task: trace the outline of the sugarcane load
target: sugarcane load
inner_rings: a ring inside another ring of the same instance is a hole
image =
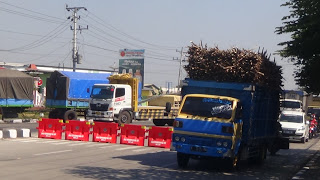
[[[280,90],[282,86],[282,71],[281,67],[276,65],[276,63],[270,61],[270,55],[268,56],[266,51],[262,50],[257,52],[250,50],[235,48],[236,47],[226,50],[220,50],[218,47],[208,48],[207,45],[203,46],[192,43],[188,51],[188,64],[184,67],[190,78],[196,80],[210,80],[218,82],[231,82],[248,83],[252,83],[274,89],[275,88]]]

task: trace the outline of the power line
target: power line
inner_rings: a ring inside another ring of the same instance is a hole
[[[99,17],[94,14],[90,11],[88,11],[88,13],[93,15],[96,19],[100,20],[102,23],[99,22],[93,18],[92,19],[89,15],[88,18],[89,18],[101,25],[107,28],[124,36],[139,42],[142,43],[155,47],[157,47],[159,49],[171,50],[175,50],[175,46],[174,48],[172,47],[163,46],[150,43],[143,41],[128,34],[123,32],[124,31],[121,31],[115,27],[111,25],[112,24],[106,22]],[[106,26],[109,25],[110,27]]]
[[[1,32],[5,32],[9,33],[18,34],[31,36],[42,37],[46,37],[43,35],[34,34],[28,33],[20,32],[8,30],[0,29]],[[56,37],[62,39],[68,39],[65,37]]]
[[[59,35],[67,29],[67,27],[63,27],[64,25],[65,24],[61,24],[53,30],[48,33],[48,34],[37,40],[36,40],[33,42],[17,48],[6,50],[0,50],[1,51],[23,51],[32,49],[40,46],[48,42]],[[66,21],[65,22],[66,24]]]
[[[133,46],[134,47],[138,47],[144,49],[145,49],[145,47],[126,41],[107,32],[102,29],[99,28],[93,25],[88,22],[86,23],[90,24],[91,29],[95,30],[105,35],[111,36],[110,37],[120,41],[123,43],[126,43]],[[107,40],[108,41],[103,40],[103,41],[113,45],[122,48],[127,46],[125,45],[121,44],[114,41],[101,35],[99,35],[96,33],[92,31],[89,32],[91,32]],[[151,52],[150,54],[154,56],[162,57],[166,57],[171,58],[171,56],[164,54],[153,51],[152,50],[148,50],[147,53],[150,52]],[[96,38],[101,40],[100,38],[94,37]],[[91,36],[93,36],[92,34]],[[113,43],[110,43],[111,42]]]
[[[63,21],[58,21],[46,18],[41,17],[28,14],[17,11],[12,10],[0,7],[0,10],[6,12],[17,15],[22,16],[28,18],[34,19],[36,20],[43,21],[51,23],[60,23]]]
[[[64,20],[64,19],[52,16],[51,16],[41,13],[27,9],[21,7],[11,4],[10,4],[6,2],[0,1],[0,3],[5,4],[9,6],[10,6],[20,9],[31,12],[37,14],[51,18],[59,20],[63,22]]]

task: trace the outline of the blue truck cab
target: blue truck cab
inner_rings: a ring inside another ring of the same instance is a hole
[[[185,78],[181,93],[183,98],[178,115],[174,123],[174,132],[172,138],[172,150],[177,151],[177,159],[179,167],[186,167],[190,158],[216,158],[225,160],[232,167],[238,166],[240,160],[253,160],[257,162],[262,162],[266,157],[268,149],[273,154],[280,149],[289,149],[289,143],[286,139],[279,136],[281,129],[277,120],[279,113],[279,93],[270,89],[266,89],[253,84],[241,83],[226,83],[211,81],[199,81]]]

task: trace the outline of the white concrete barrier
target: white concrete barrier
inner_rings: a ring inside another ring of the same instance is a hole
[[[21,129],[17,129],[17,137],[31,137],[31,133],[30,129],[22,128]]]
[[[17,130],[15,129],[3,129],[3,138],[17,138]]]
[[[0,139],[4,138],[3,137],[3,132],[4,131],[0,130]]]

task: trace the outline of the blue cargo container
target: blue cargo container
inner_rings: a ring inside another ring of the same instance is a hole
[[[221,158],[232,162],[228,163],[233,167],[237,166],[240,159],[251,159],[261,163],[266,157],[267,148],[273,154],[280,149],[289,149],[289,143],[287,139],[281,137],[279,131],[281,131],[280,125],[277,121],[279,113],[279,98],[280,92],[275,90],[265,88],[254,84],[238,83],[225,83],[210,81],[200,81],[189,79],[185,79],[182,89],[183,100],[179,110],[179,114],[174,123],[174,131],[172,143],[172,148],[178,152],[177,157],[179,166],[186,167],[189,157],[208,157]]]
[[[90,93],[94,84],[108,84],[110,80],[106,79],[110,76],[110,73],[82,73],[78,72],[58,71],[54,71],[51,75],[47,80],[46,91],[47,89],[46,102],[46,107],[54,109],[49,113],[49,118],[58,118],[66,120],[67,119],[77,119],[77,112],[78,112],[84,115],[89,106]]]

